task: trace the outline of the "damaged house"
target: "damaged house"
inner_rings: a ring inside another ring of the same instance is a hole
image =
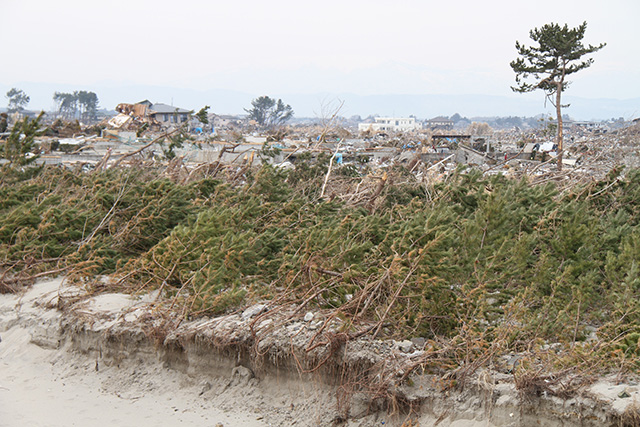
[[[110,127],[118,129],[126,129],[135,128],[146,122],[152,126],[168,126],[174,124],[181,124],[187,122],[193,111],[161,103],[152,104],[148,99],[134,104],[122,103],[117,105],[115,109],[119,114],[111,119],[108,123]]]
[[[148,113],[150,117],[163,124],[167,125],[176,123],[179,124],[187,122],[190,116],[193,112],[192,110],[188,110],[161,103],[157,103],[155,104],[151,104],[148,108]]]

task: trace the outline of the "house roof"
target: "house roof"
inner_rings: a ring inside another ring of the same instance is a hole
[[[427,122],[449,122],[453,123],[453,121],[447,118],[442,116],[440,116],[427,120]]]
[[[184,114],[188,114],[193,112],[193,111],[180,108],[161,103],[156,103],[151,105],[150,109],[152,110],[152,114],[155,113],[167,113],[174,114],[172,113]]]

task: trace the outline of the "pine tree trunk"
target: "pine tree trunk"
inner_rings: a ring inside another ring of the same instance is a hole
[[[556,102],[557,124],[557,169],[562,171],[563,145],[563,126],[561,106],[561,95],[563,83],[562,81],[559,81],[557,85],[556,92]]]

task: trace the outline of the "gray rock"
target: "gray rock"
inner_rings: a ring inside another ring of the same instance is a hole
[[[315,322],[311,322],[308,327],[308,329],[313,330],[314,330],[318,329],[323,322],[321,321],[317,321]]]
[[[515,370],[523,357],[521,354],[512,354],[510,355],[504,355],[503,358],[505,362],[506,368],[506,373],[510,374],[511,373]]]
[[[261,314],[266,311],[267,311],[268,308],[266,304],[256,304],[244,310],[241,316],[242,320],[245,321]]]
[[[408,340],[403,340],[405,341],[396,342],[395,344],[397,348],[401,351],[405,353],[408,353],[412,351],[413,347],[413,342]]]
[[[304,318],[304,321],[309,322],[314,319],[314,313],[310,312],[307,312]]]
[[[413,343],[415,347],[419,349],[423,349],[425,345],[426,341],[426,339],[421,337],[414,337],[416,338],[411,338],[411,342]]]
[[[254,377],[254,373],[250,369],[243,366],[238,366],[232,369],[232,376],[231,385],[247,385]]]
[[[266,328],[267,327],[272,324],[273,324],[273,320],[272,319],[268,319],[263,321],[258,325],[258,329]]]
[[[201,390],[199,394],[201,395],[212,389],[212,384],[207,381],[204,381],[201,385]]]

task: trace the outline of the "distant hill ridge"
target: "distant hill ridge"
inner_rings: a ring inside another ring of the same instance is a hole
[[[112,109],[120,102],[136,102],[147,99],[188,109],[198,109],[205,105],[211,105],[210,111],[222,114],[243,114],[253,98],[263,95],[279,98],[292,106],[297,117],[321,117],[323,108],[338,99],[345,102],[340,115],[347,117],[358,115],[364,117],[374,114],[385,116],[414,116],[420,119],[426,119],[438,116],[450,116],[456,113],[466,117],[485,116],[533,116],[543,113],[554,114],[553,106],[548,103],[545,108],[544,95],[538,94],[500,96],[488,95],[405,94],[360,95],[349,93],[251,93],[222,89],[205,89],[201,90],[167,87],[131,85],[109,85],[77,86],[27,82],[11,85],[0,84],[0,93],[5,93],[12,87],[23,89],[32,99],[27,109],[40,109],[51,110],[56,107],[52,98],[54,91],[67,92],[75,90],[91,90],[98,94],[100,108]],[[564,99],[571,105],[563,112],[578,120],[605,120],[622,117],[627,121],[640,116],[640,98],[624,99],[594,99],[575,97],[568,92]]]

